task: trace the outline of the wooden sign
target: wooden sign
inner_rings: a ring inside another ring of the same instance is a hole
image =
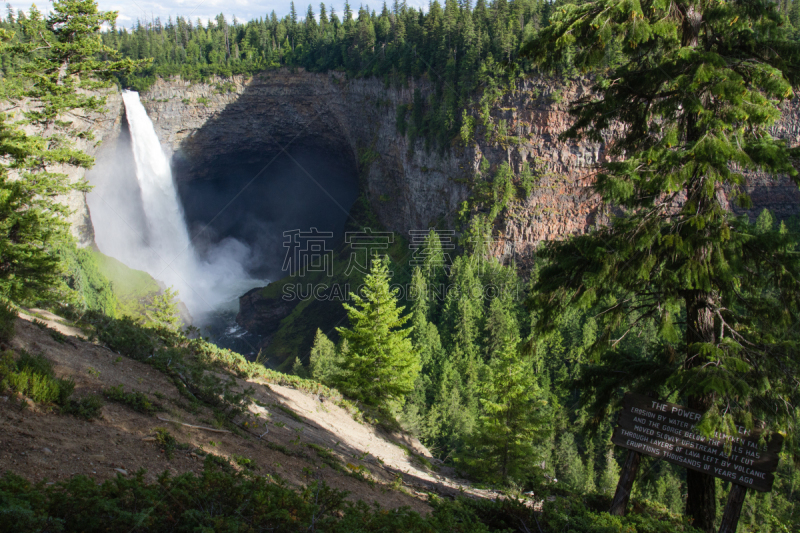
[[[766,444],[761,442],[761,432],[757,430],[750,431],[740,426],[737,437],[719,434],[710,438],[700,435],[695,428],[702,418],[703,413],[679,405],[663,402],[645,396],[630,394],[625,394],[622,412],[612,438],[613,443],[628,449],[668,461],[674,464],[705,473],[742,486],[765,492],[771,490],[779,459],[778,455],[784,439],[780,434],[772,434],[766,440]]]

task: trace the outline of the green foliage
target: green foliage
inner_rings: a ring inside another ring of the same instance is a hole
[[[488,375],[483,382],[480,395],[481,408],[476,427],[468,443],[469,447],[461,455],[461,461],[466,469],[481,479],[498,483],[507,484],[511,481],[521,482],[534,475],[534,467],[542,460],[537,455],[535,446],[545,441],[552,426],[552,415],[547,405],[547,391],[541,387],[532,370],[531,360],[520,355],[513,339],[504,348],[493,356],[488,369]]]
[[[10,342],[14,335],[15,331],[15,324],[17,317],[17,311],[11,303],[4,299],[0,298],[0,343],[6,343]]]
[[[307,379],[309,376],[309,372],[303,364],[299,357],[296,357],[294,362],[292,366],[292,374],[293,374],[301,378]]]
[[[321,383],[330,383],[336,370],[336,352],[334,343],[319,329],[317,329],[310,355],[310,371],[313,378]]]
[[[390,289],[387,260],[376,257],[372,261],[370,274],[365,277],[363,295],[351,294],[355,306],[344,304],[352,329],[336,328],[342,339],[348,343],[348,350],[340,353],[334,384],[344,393],[367,404],[390,410],[402,405],[406,395],[412,392],[414,382],[420,370],[419,358],[408,338],[410,330],[399,329],[410,317],[400,317],[404,308],[397,305],[397,289]]]
[[[106,345],[112,350],[123,355],[139,361],[143,361],[154,352],[161,339],[158,330],[145,327],[129,317],[124,317],[120,319],[112,319],[107,316],[89,313],[86,318],[90,323],[95,325],[95,333],[100,341]]]
[[[747,169],[800,182],[800,174],[793,164],[798,152],[771,134],[785,102],[800,83],[800,46],[774,1],[712,3],[608,0],[565,4],[554,12],[550,25],[526,46],[526,53],[550,70],[568,58],[580,69],[597,69],[592,92],[570,105],[575,121],[561,138],[602,142],[610,133],[609,156],[597,175],[594,190],[615,213],[609,226],[547,246],[547,266],[542,270],[531,301],[540,334],[553,332],[567,309],[593,310],[599,318],[597,340],[589,350],[581,386],[584,400],[592,402],[592,420],[604,420],[625,389],[652,391],[708,413],[698,427],[701,433],[735,433],[734,424],[752,427],[755,419],[787,434],[787,447],[797,454],[797,414],[800,392],[786,376],[798,373],[796,326],[800,316],[800,261],[796,252],[798,236],[763,219],[755,226],[733,214],[721,190],[741,208],[751,205],[743,173]],[[687,473],[687,511],[701,530],[714,531],[716,514],[715,481],[710,475]],[[657,331],[646,350],[631,350],[624,337],[651,323]],[[606,46],[615,42],[620,56],[609,66]]]
[[[249,470],[253,470],[257,468],[257,467],[252,460],[240,455],[234,454],[233,453],[232,457],[235,463],[240,466]]]
[[[65,414],[69,414],[87,420],[91,420],[97,418],[100,414],[103,403],[102,399],[96,395],[91,394],[78,399],[72,398],[62,407],[61,412]]]
[[[153,430],[155,434],[156,441],[164,452],[167,459],[171,460],[174,456],[174,452],[178,444],[177,440],[166,428],[158,427]]]
[[[180,316],[177,306],[178,300],[178,292],[169,287],[164,292],[153,299],[153,303],[150,315],[152,321],[156,326],[165,328],[171,331],[178,331],[182,322]]]
[[[61,164],[89,168],[93,159],[73,148],[71,138],[91,136],[91,132],[77,129],[72,121],[62,120],[71,112],[100,110],[105,100],[99,94],[85,91],[106,88],[112,72],[130,70],[137,64],[130,60],[108,61],[117,53],[102,45],[99,33],[101,23],[114,22],[115,14],[98,12],[96,4],[89,0],[62,0],[54,3],[52,12],[44,20],[36,7],[10,27],[0,28],[0,51],[13,67],[13,76],[4,75],[0,84],[0,94],[14,106],[30,98],[38,104],[13,115],[0,115],[0,153],[7,161],[0,171],[0,294],[5,298],[17,301],[54,299],[54,289],[58,287],[61,265],[55,250],[60,243],[69,242],[68,225],[65,219],[70,210],[56,198],[74,191],[86,191],[85,183],[70,183],[66,175],[51,171]]]
[[[118,386],[106,388],[102,393],[107,399],[127,406],[134,410],[143,414],[151,415],[164,409],[160,405],[150,400],[145,394],[138,391],[129,392],[125,392],[122,385],[116,385]]]
[[[587,484],[587,475],[594,475],[594,471],[588,473],[572,433],[567,432],[562,435],[557,444],[555,452],[556,468],[556,472],[559,483],[563,484],[566,488],[577,493],[584,492],[584,488]]]
[[[96,260],[98,253],[90,249],[77,247],[72,241],[59,244],[56,248],[62,264],[64,281],[69,290],[74,292],[79,308],[94,310],[115,317],[119,305],[110,280],[101,273]]]
[[[128,529],[146,524],[147,530],[155,533],[178,530],[228,531],[265,530],[285,532],[304,531],[324,531],[334,533],[393,531],[415,532],[450,531],[477,533],[501,530],[485,526],[465,503],[434,502],[434,511],[424,517],[406,507],[392,510],[377,509],[363,502],[349,502],[345,493],[329,487],[318,480],[299,490],[290,489],[284,481],[236,471],[219,458],[207,456],[202,474],[188,474],[172,477],[166,472],[160,476],[157,483],[149,484],[144,481],[144,470],[126,478],[121,476],[98,485],[88,477],[77,476],[52,486],[31,484],[12,473],[0,477],[0,501],[5,511],[0,517],[3,530],[24,532],[41,530],[97,532]]]
[[[0,389],[8,390],[27,397],[37,403],[65,405],[74,390],[75,384],[73,380],[56,378],[53,369],[52,362],[40,354],[32,355],[23,351],[15,362],[12,351],[7,351],[2,354],[2,363],[0,363]]]

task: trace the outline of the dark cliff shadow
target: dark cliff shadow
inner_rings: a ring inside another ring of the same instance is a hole
[[[312,83],[298,83],[297,77],[282,78],[279,74],[267,73],[252,78],[242,93],[183,141],[173,157],[173,169],[190,232],[201,255],[224,238],[233,237],[250,247],[251,258],[247,268],[256,277],[277,280],[291,267],[292,237],[285,232],[311,232],[313,227],[321,234],[314,239],[326,249],[332,249],[341,242],[348,213],[359,192],[357,159],[347,140],[343,129],[325,96]],[[306,244],[295,235],[295,244]]]

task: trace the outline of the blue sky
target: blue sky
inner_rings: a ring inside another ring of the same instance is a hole
[[[169,16],[181,15],[195,20],[199,17],[203,21],[214,17],[220,13],[224,13],[229,21],[234,16],[243,21],[265,16],[274,10],[280,18],[289,12],[290,0],[116,0],[99,0],[100,9],[118,11],[118,26],[130,27],[139,18],[161,17],[165,22]],[[35,3],[40,11],[46,11],[51,5],[50,1],[41,0],[37,2],[25,2],[12,1],[11,5],[16,9],[28,9],[31,3]],[[295,0],[296,8],[301,15],[305,14],[310,2],[314,7],[315,14],[319,11],[319,0]],[[345,0],[333,0],[333,3],[325,2],[329,10],[332,5],[341,16]],[[383,0],[371,0],[363,3],[373,9],[378,11],[382,8]],[[407,0],[407,6],[427,7],[428,0]],[[357,9],[362,3],[358,0],[350,0],[353,10]],[[391,6],[391,0],[387,2]]]

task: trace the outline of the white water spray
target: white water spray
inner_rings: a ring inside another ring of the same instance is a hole
[[[153,125],[136,92],[124,90],[123,99],[131,136],[136,169],[136,183],[123,183],[124,172],[106,172],[88,198],[95,230],[95,239],[100,250],[133,268],[146,271],[156,279],[177,290],[196,323],[202,324],[211,321],[218,312],[236,310],[240,295],[252,288],[265,285],[267,280],[251,279],[243,265],[250,261],[250,249],[234,238],[226,238],[210,248],[203,258],[198,257],[186,227],[183,211],[177,193],[168,159],[163,152]]]
[[[132,146],[136,163],[136,175],[141,193],[143,207],[145,212],[150,246],[161,260],[169,261],[186,253],[187,257],[194,254],[185,225],[183,213],[172,178],[171,168],[167,159],[163,152],[152,122],[149,118],[137,92],[123,91],[123,98],[132,140]]]

